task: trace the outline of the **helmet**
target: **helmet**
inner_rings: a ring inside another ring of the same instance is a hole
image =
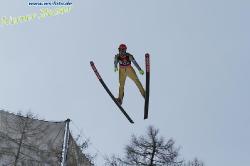
[[[122,50],[126,50],[127,48],[128,47],[124,44],[120,44],[119,48],[117,49]]]

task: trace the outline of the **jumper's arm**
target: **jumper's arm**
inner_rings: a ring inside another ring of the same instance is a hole
[[[118,55],[115,55],[114,60],[114,67],[117,68],[118,62]]]
[[[138,64],[133,56],[133,55],[130,54],[129,57],[130,61],[132,61],[132,62],[139,71],[141,70],[140,66]]]

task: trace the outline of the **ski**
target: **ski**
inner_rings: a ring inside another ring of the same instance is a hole
[[[147,119],[148,117],[149,101],[150,84],[150,57],[149,53],[146,53],[145,56],[145,60],[146,76],[146,87],[145,91],[146,93],[145,98],[144,113],[144,119]]]
[[[120,110],[125,116],[129,121],[130,123],[134,123],[133,121],[126,112],[123,108],[117,101],[114,96],[106,85],[99,73],[95,66],[94,62],[92,61],[91,60],[90,64],[98,79],[106,91],[118,107]]]

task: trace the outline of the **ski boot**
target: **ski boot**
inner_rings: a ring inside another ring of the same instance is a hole
[[[118,96],[118,98],[116,98],[116,100],[121,106],[122,104],[122,98],[121,100]]]

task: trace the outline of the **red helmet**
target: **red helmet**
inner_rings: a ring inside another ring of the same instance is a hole
[[[119,48],[117,49],[121,50],[119,49],[123,50],[126,50],[127,48],[128,47],[124,44],[120,44]]]

